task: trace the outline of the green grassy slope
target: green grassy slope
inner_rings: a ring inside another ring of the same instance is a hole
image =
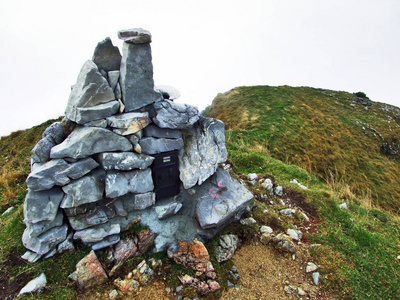
[[[349,185],[351,192],[360,195],[372,195],[373,204],[394,212],[399,212],[400,204],[400,187],[398,183],[400,160],[398,154],[384,154],[381,146],[385,144],[397,144],[400,139],[400,109],[392,106],[370,101],[373,105],[366,106],[354,101],[358,97],[349,93],[303,87],[288,87],[252,86],[254,87],[238,87],[216,97],[208,111],[208,116],[218,118],[225,122],[227,133],[227,141],[245,145],[252,150],[258,150],[284,162],[295,164],[329,182],[344,182]]]

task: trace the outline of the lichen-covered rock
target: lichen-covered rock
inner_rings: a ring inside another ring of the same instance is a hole
[[[292,254],[296,253],[296,247],[292,240],[289,236],[282,233],[281,233],[271,239],[275,248],[282,252],[290,253]]]
[[[122,135],[130,135],[138,132],[144,128],[152,122],[147,112],[143,113],[131,112],[133,113],[126,113],[113,116],[107,118],[108,125],[113,128],[113,132]]]
[[[101,69],[107,72],[115,70],[119,71],[122,57],[118,48],[112,44],[111,38],[106,37],[103,41],[99,42],[94,51],[93,57],[92,59],[94,63],[98,66],[98,69]]]
[[[70,95],[65,113],[67,118],[75,122],[82,124],[85,123],[80,119],[81,115],[77,112],[81,108],[87,108],[107,103],[115,99],[115,96],[106,79],[101,74],[98,69],[96,64],[93,61],[87,60],[81,70],[76,83],[73,88]],[[87,120],[84,122],[91,121],[92,120]]]
[[[54,159],[68,157],[76,159],[83,158],[102,152],[119,151],[131,151],[133,148],[132,144],[126,138],[116,134],[106,129],[94,127],[79,127],[72,132],[64,142],[52,148],[50,157]]]
[[[105,186],[106,196],[109,198],[119,197],[128,193],[136,193],[141,194],[146,193],[152,191],[154,187],[150,169],[143,170],[135,170],[127,172],[119,172],[111,171],[107,174],[105,182]]]
[[[118,170],[127,171],[135,169],[145,169],[149,167],[152,163],[154,161],[154,157],[149,156],[144,154],[139,154],[131,152],[105,152],[98,155],[97,158],[100,164],[104,170]]]
[[[167,152],[175,150],[179,150],[183,148],[184,144],[183,139],[181,138],[175,139],[159,138],[145,137],[140,140],[139,143],[142,152],[147,154],[152,155],[164,152]]]
[[[197,108],[193,106],[186,104],[176,103],[172,101],[168,100],[163,101],[154,103],[154,108],[156,112],[156,116],[153,118],[153,122],[158,126],[162,128],[177,129],[185,129],[189,128],[199,120],[199,113]]]
[[[154,90],[153,71],[151,49],[150,44],[134,44],[123,42],[123,54],[120,71],[120,82],[123,100],[126,112],[131,112],[162,99],[161,93]]]
[[[216,249],[216,258],[219,263],[231,259],[238,245],[239,241],[239,239],[237,235],[230,234],[228,235],[222,235],[219,240],[219,243]]]
[[[180,178],[186,190],[197,184],[201,185],[205,180],[215,173],[219,164],[225,162],[227,158],[227,151],[225,145],[225,137],[224,124],[221,120],[206,118],[201,118],[198,123],[186,132],[185,138],[185,146],[180,153],[180,163],[179,167],[180,171]]]

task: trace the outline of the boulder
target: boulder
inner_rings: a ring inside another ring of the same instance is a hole
[[[76,118],[82,114],[78,114],[78,108],[87,108],[107,103],[115,99],[115,96],[106,79],[101,74],[93,61],[87,60],[81,70],[76,82],[70,94],[65,114],[67,118],[80,124],[81,120]]]
[[[69,183],[70,179],[63,173],[69,166],[65,160],[61,159],[55,159],[42,164],[36,164],[26,181],[27,186],[30,190],[35,191],[49,190],[56,185],[63,186]]]
[[[162,138],[173,139],[177,139],[182,138],[182,131],[165,128],[161,128],[157,126],[153,125],[149,125],[143,129],[143,136],[148,137]]]
[[[147,154],[152,155],[163,152],[165,152],[182,149],[184,145],[183,139],[182,138],[174,139],[158,138],[146,137],[139,141],[139,144],[142,152]]]
[[[54,159],[59,158],[68,157],[76,159],[83,158],[102,152],[117,151],[131,151],[133,147],[129,140],[106,129],[94,127],[79,127],[72,132],[64,142],[52,148],[50,157]]]
[[[216,258],[219,263],[226,261],[232,258],[233,255],[237,248],[239,241],[239,239],[237,235],[229,234],[227,235],[223,235],[220,237],[218,246],[216,248]]]
[[[99,42],[94,51],[93,58],[92,57],[93,62],[97,65],[98,69],[101,69],[107,72],[120,69],[121,59],[122,57],[118,48],[118,47],[113,45],[111,39],[107,36],[103,41]]]
[[[151,33],[147,30],[145,30],[141,28],[134,28],[132,29],[127,29],[118,31],[118,37],[122,40],[128,43],[139,44],[144,44],[151,43]]]
[[[47,253],[59,244],[65,240],[67,235],[68,229],[68,225],[62,225],[64,226],[55,227],[45,232],[37,237],[29,235],[28,231],[24,231],[22,238],[22,242],[24,247],[40,255],[43,255]]]
[[[154,187],[150,168],[143,170],[137,170],[126,172],[121,172],[111,171],[107,174],[106,178],[105,183],[106,196],[110,198],[118,197],[124,195],[128,193],[140,193],[138,194],[146,193],[152,191]]]
[[[155,116],[152,121],[158,126],[162,128],[177,129],[185,129],[189,128],[199,120],[199,113],[197,108],[193,106],[186,104],[176,103],[172,101],[168,100],[163,100],[165,101],[157,102],[153,105],[156,112]]]
[[[74,282],[78,290],[86,290],[98,285],[100,285],[108,280],[108,278],[105,272],[94,251],[92,250],[89,254],[80,261],[78,263],[76,266],[76,270],[71,274],[67,277]]]
[[[63,190],[66,195],[63,200],[60,206],[62,208],[67,208],[76,207],[88,203],[95,202],[103,198],[104,190],[104,185],[105,171],[101,170],[97,170],[63,187]]]
[[[64,196],[64,194],[60,188],[56,187],[49,190],[43,191],[36,191],[28,190],[25,200],[24,205],[24,221],[32,224],[37,223],[43,221],[52,221],[55,219],[58,212],[58,208]]]
[[[132,113],[126,113],[114,116],[107,118],[108,125],[113,128],[113,132],[122,135],[130,135],[138,132],[144,128],[152,122],[147,112],[141,113],[134,112]]]
[[[208,183],[210,187],[208,191],[202,195],[199,195],[200,198],[197,203],[196,210],[196,217],[199,222],[200,227],[203,229],[220,228],[231,222],[239,219],[250,203],[254,196],[242,185],[231,177],[228,171],[218,168],[216,172]]]
[[[98,155],[97,159],[104,170],[118,170],[127,171],[135,169],[145,169],[151,165],[155,158],[144,154],[139,154],[131,152],[117,152],[119,153],[111,152],[105,152]]]
[[[126,112],[131,112],[162,99],[161,93],[154,90],[153,71],[151,48],[149,44],[134,44],[123,42],[123,54],[120,71],[120,85],[122,93],[122,96]]]
[[[187,131],[184,138],[185,142],[185,146],[180,153],[180,163],[179,167],[180,171],[180,178],[186,190],[197,184],[201,185],[205,180],[215,173],[219,164],[225,162],[227,158],[227,151],[225,145],[225,136],[224,125],[222,121],[215,119],[205,118],[201,118],[197,125]]]

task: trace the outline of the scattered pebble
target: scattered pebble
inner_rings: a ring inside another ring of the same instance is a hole
[[[289,209],[283,209],[278,212],[281,214],[282,214],[286,215],[290,217],[293,217],[293,215],[296,211],[293,209],[287,208]]]
[[[263,233],[273,233],[273,229],[271,227],[263,225],[262,227],[261,225],[260,232]]]
[[[312,275],[313,280],[314,284],[318,286],[319,282],[320,275],[319,272],[314,272]]]
[[[316,271],[318,268],[319,267],[315,264],[311,262],[308,262],[306,268],[306,273],[310,273]]]
[[[245,225],[249,225],[257,223],[255,219],[251,217],[248,218],[244,219],[242,219],[240,220],[240,224]]]
[[[339,206],[341,209],[346,209],[347,211],[348,208],[346,203],[344,203]]]
[[[28,284],[23,287],[19,293],[19,295],[27,293],[37,292],[41,292],[41,290],[45,287],[47,282],[46,277],[44,273],[41,273],[39,276],[29,282],[28,283]]]
[[[10,207],[5,211],[3,212],[2,216],[3,216],[11,212],[15,209],[14,207]]]
[[[109,299],[115,299],[118,295],[118,294],[117,290],[113,289],[109,294]]]

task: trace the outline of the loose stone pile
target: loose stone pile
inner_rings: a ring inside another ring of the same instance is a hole
[[[31,172],[26,181],[28,190],[24,205],[25,229],[22,239],[24,245],[29,251],[23,257],[32,262],[42,257],[45,258],[74,247],[74,241],[79,241],[95,250],[115,244],[120,240],[120,233],[133,223],[141,222],[157,234],[155,251],[177,250],[179,241],[191,242],[196,238],[213,236],[229,222],[239,219],[253,197],[251,193],[239,183],[230,177],[229,172],[217,167],[226,160],[227,152],[225,147],[224,124],[219,120],[201,117],[196,107],[173,102],[178,92],[167,87],[154,89],[152,59],[150,46],[151,34],[144,29],[119,30],[118,35],[123,41],[122,56],[109,37],[97,44],[92,61],[85,62],[71,91],[63,121],[54,123],[44,131],[43,137],[32,150]],[[152,174],[153,154],[179,150],[179,168],[180,192],[177,196],[159,200]]]

